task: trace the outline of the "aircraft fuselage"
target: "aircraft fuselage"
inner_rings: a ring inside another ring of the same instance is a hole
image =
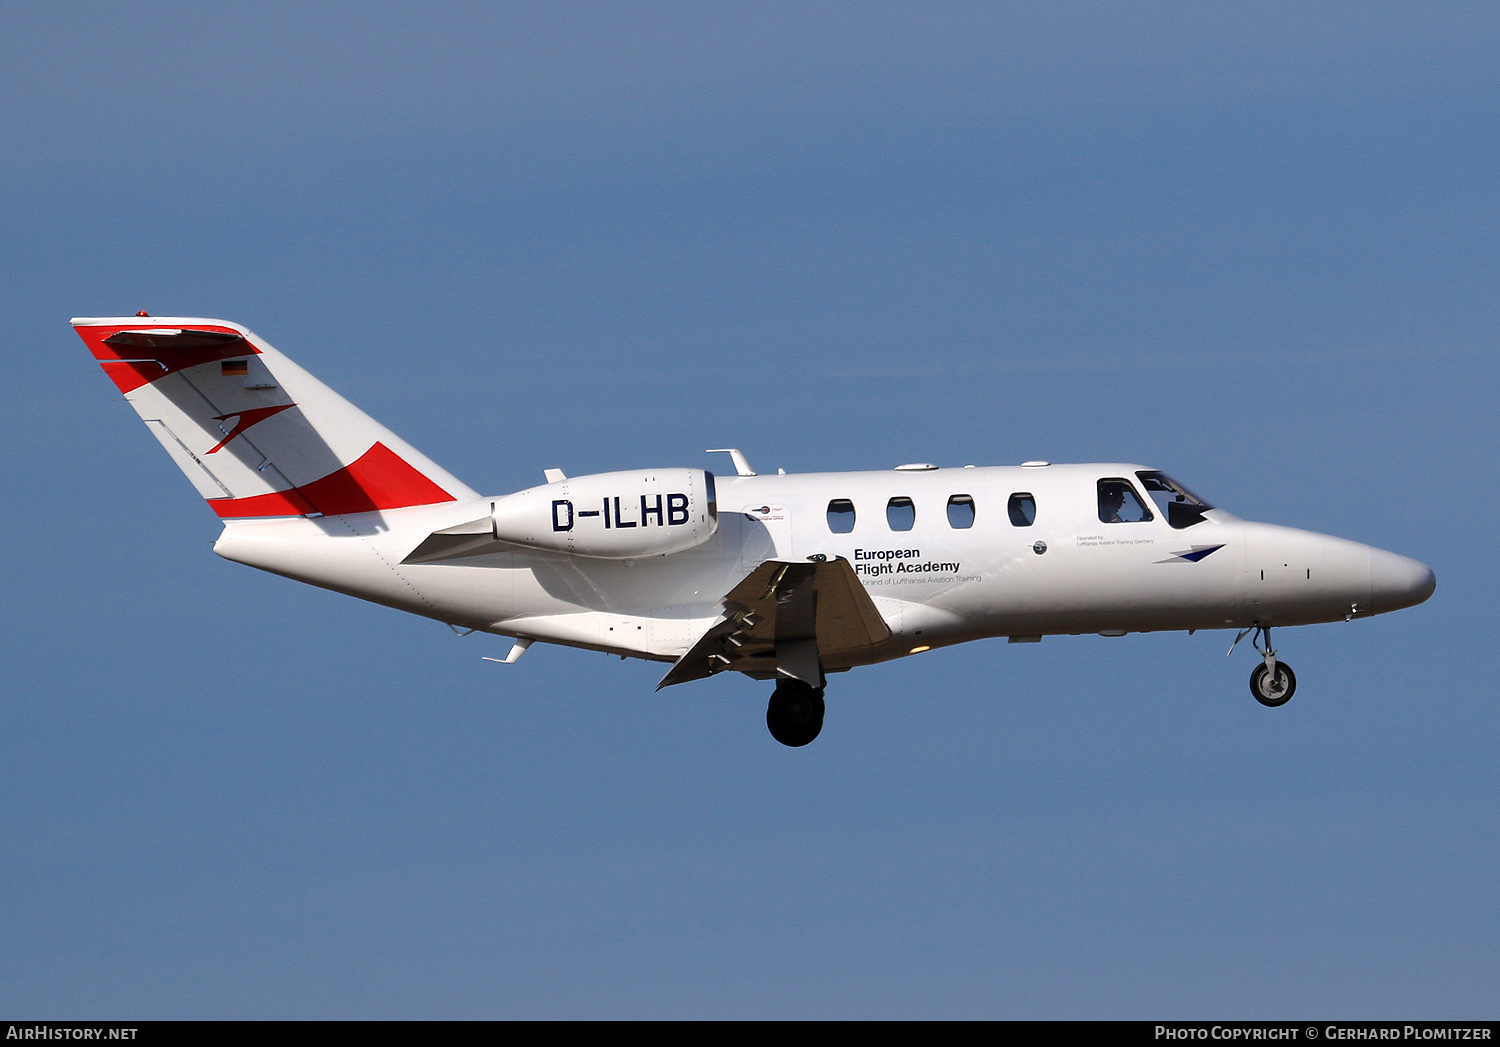
[[[1240,519],[1221,509],[1209,509],[1188,526],[1174,527],[1141,487],[1141,465],[1093,464],[717,477],[718,531],[704,543],[670,555],[608,561],[522,547],[439,564],[400,564],[426,534],[488,510],[489,502],[407,508],[324,520],[286,519],[229,523],[215,550],[231,559],[468,628],[663,660],[677,659],[719,613],[719,598],[754,568],[766,560],[846,559],[884,617],[892,636],[858,661],[879,661],[927,648],[1000,635],[1022,640],[1048,635],[1287,626],[1360,618],[1420,602],[1433,590],[1431,570],[1413,560],[1341,538]],[[1101,521],[1099,483],[1113,478],[1131,482],[1150,519]],[[1008,512],[1018,495],[1030,498],[1031,520]],[[389,568],[373,575],[368,566],[378,558]]]

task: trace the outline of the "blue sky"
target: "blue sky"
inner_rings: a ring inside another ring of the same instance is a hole
[[[12,10],[0,46],[0,224],[13,403],[4,415],[7,685],[0,728],[0,1010],[54,1017],[1045,1017],[1482,1017],[1500,1003],[1494,626],[1497,273],[1497,17],[1491,4],[766,4],[313,6],[92,3]],[[1300,691],[1284,710],[1262,710],[1244,685],[1252,662],[1220,633],[976,643],[839,677],[821,739],[793,752],[764,733],[765,684],[723,678],[653,695],[658,666],[538,645],[514,667],[480,661],[505,645],[221,562],[208,550],[218,526],[67,328],[69,316],[136,312],[227,317],[248,325],[477,488],[498,493],[538,483],[544,466],[580,473],[652,464],[725,468],[702,448],[739,445],[763,471],[1093,459],[1158,465],[1240,515],[1337,534],[1424,559],[1440,580],[1431,602],[1387,617],[1280,634]]]

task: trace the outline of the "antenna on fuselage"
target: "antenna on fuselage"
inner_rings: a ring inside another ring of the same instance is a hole
[[[707,449],[706,453],[726,453],[730,455],[738,476],[753,476],[757,475],[748,462],[746,458],[739,449],[731,448]]]

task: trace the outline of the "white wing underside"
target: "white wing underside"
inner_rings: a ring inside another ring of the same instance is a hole
[[[663,678],[657,689],[729,670],[796,679],[815,687],[822,687],[824,668],[845,668],[870,661],[875,647],[890,637],[890,630],[846,559],[840,558],[821,562],[770,560],[761,564],[723,598],[723,614]]]

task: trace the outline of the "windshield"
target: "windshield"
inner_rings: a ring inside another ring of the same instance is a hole
[[[1141,471],[1136,474],[1148,494],[1174,529],[1184,529],[1203,522],[1205,512],[1215,507],[1211,504],[1200,498],[1178,482],[1160,471]]]

